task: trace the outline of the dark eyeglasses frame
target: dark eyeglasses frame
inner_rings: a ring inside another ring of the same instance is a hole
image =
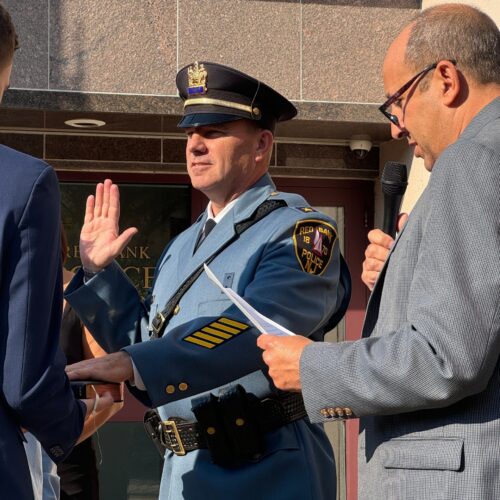
[[[401,129],[397,116],[396,116],[388,111],[388,108],[394,104],[413,84],[416,80],[423,78],[425,74],[432,70],[436,68],[439,63],[440,62],[436,62],[427,66],[421,71],[414,76],[393,94],[389,96],[387,100],[378,108],[381,113],[392,122],[396,126]],[[458,61],[454,60],[449,60],[452,64],[456,65]]]

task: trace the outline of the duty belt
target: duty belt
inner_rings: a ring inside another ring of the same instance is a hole
[[[144,421],[147,433],[154,442],[162,456],[164,451],[161,447],[168,449],[176,455],[181,456],[192,450],[208,448],[206,432],[210,434],[210,428],[203,432],[200,425],[197,421],[189,421],[176,417],[170,417],[166,420],[162,420],[156,410],[151,410],[145,413]],[[257,406],[256,419],[261,433],[269,432],[289,423],[299,420],[307,416],[302,396],[296,393],[285,393],[279,397],[262,399]],[[243,421],[235,423],[239,425],[244,425]]]

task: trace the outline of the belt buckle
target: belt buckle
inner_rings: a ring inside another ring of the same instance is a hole
[[[154,338],[159,338],[159,334],[166,320],[166,317],[160,312],[158,312],[152,322],[151,325]]]
[[[161,438],[162,444],[173,451],[174,454],[178,456],[182,456],[186,455],[186,451],[182,442],[177,426],[176,422],[173,420],[166,420],[162,422],[162,429]]]

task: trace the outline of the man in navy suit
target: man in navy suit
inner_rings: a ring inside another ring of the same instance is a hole
[[[62,300],[60,249],[60,201],[57,177],[51,167],[39,160],[0,145],[0,396],[0,498],[8,500],[32,500],[33,490],[23,443],[23,429],[29,430],[40,442],[52,460],[58,462],[67,455],[80,435],[85,415],[91,411],[93,403],[75,400],[64,372],[65,360],[58,347]],[[17,37],[9,13],[0,5],[0,100],[9,84],[14,52],[17,47]],[[99,407],[111,404],[111,396],[103,397]]]

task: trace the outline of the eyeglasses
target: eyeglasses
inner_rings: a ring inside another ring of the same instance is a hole
[[[387,99],[378,109],[395,125],[399,128],[402,128],[397,117],[393,114],[388,111],[388,108],[394,104],[412,85],[417,80],[422,78],[430,71],[436,68],[438,64],[438,61],[426,67],[421,71],[414,76],[407,82],[398,90]],[[452,64],[456,65],[456,60],[449,60]]]

